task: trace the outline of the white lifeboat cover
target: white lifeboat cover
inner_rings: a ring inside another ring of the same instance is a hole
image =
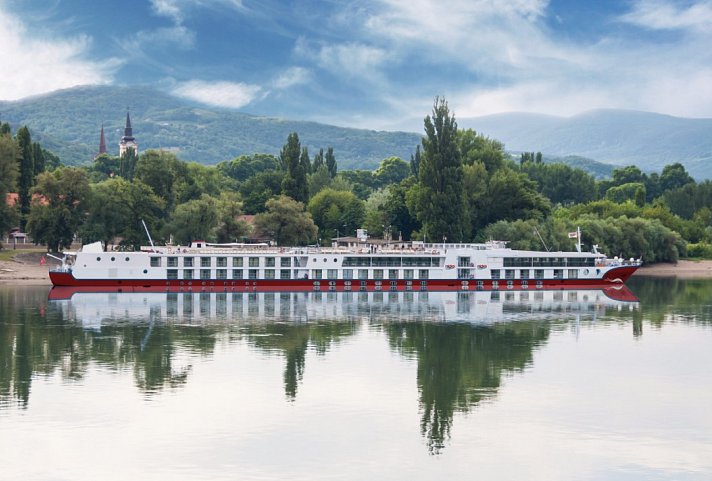
[[[84,245],[81,250],[82,252],[95,253],[102,253],[103,251],[103,247],[101,241],[96,242]]]

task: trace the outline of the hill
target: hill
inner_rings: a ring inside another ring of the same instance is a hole
[[[312,156],[321,148],[332,146],[341,169],[375,169],[384,158],[395,155],[407,160],[420,142],[420,134],[401,132],[390,132],[345,128],[311,122],[287,120],[254,116],[227,109],[210,108],[171,96],[147,87],[86,86],[73,88],[11,102],[0,101],[0,120],[11,123],[14,130],[20,125],[28,125],[35,140],[40,141],[44,147],[60,156],[63,163],[70,165],[88,164],[98,150],[100,128],[103,121],[108,151],[115,155],[125,122],[126,108],[130,108],[133,131],[141,151],[160,148],[171,150],[182,160],[211,164],[234,158],[242,154],[265,153],[278,154],[289,133],[297,131],[303,146],[307,146]]]
[[[712,179],[712,119],[687,119],[646,112],[618,110],[595,110],[571,117],[559,117],[525,113],[507,113],[474,118],[457,119],[461,127],[472,128],[504,143],[509,151],[540,151],[546,156],[579,156],[614,165],[636,165],[643,170],[660,172],[664,166],[676,162],[681,162],[693,176],[699,179]]]

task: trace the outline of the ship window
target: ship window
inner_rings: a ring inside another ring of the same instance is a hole
[[[397,279],[399,278],[397,269],[390,269],[389,272],[389,279]]]
[[[232,266],[235,267],[243,267],[243,258],[241,257],[233,257],[232,260]]]
[[[520,279],[529,279],[529,270],[527,269],[522,269],[520,272]]]
[[[257,279],[258,277],[258,269],[249,269],[248,272],[249,279]]]
[[[554,269],[553,274],[554,279],[563,279],[563,269]]]
[[[383,279],[383,270],[381,269],[374,269],[373,272],[373,278],[376,279]]]
[[[115,257],[111,257],[111,261],[114,262],[115,261]]]
[[[101,257],[97,257],[96,259],[97,261],[101,261]]]
[[[534,270],[534,278],[537,279],[543,279],[544,277],[544,270],[542,269],[538,269]]]
[[[425,269],[421,269],[420,271],[419,269],[419,279],[423,280],[424,279],[428,279],[429,277],[429,270]]]
[[[176,257],[168,257],[167,260],[167,267],[178,267],[178,258]]]
[[[153,267],[160,267],[161,265],[161,258],[159,257],[151,257],[150,260],[150,266]]]
[[[512,269],[508,269],[506,270],[505,271],[505,279],[514,279],[515,275],[515,271]]]
[[[353,270],[351,269],[344,269],[342,273],[343,279],[353,279]]]
[[[491,279],[495,280],[499,280],[501,278],[500,271],[501,270],[496,269],[492,269],[491,272]]]
[[[321,279],[322,277],[322,270],[320,269],[313,269],[312,272],[312,278],[315,279]]]
[[[574,269],[570,269],[568,272],[568,278],[571,279],[577,279],[578,277],[578,270]]]
[[[368,270],[366,269],[359,269],[358,271],[359,279],[363,280],[368,279]]]
[[[470,257],[458,257],[458,267],[470,267]]]
[[[193,279],[193,270],[189,269],[187,269],[183,271],[183,279],[185,279],[189,280]]]
[[[201,257],[200,260],[201,267],[211,267],[211,257]]]
[[[249,261],[249,267],[259,267],[259,257],[249,257],[248,263]]]
[[[336,269],[328,269],[327,272],[327,279],[337,279],[338,277],[338,270]]]
[[[243,271],[240,269],[234,269],[232,273],[232,279],[242,279],[243,277]]]
[[[183,260],[183,266],[186,267],[194,267],[194,265],[193,261],[194,261],[193,257],[184,257]]]
[[[206,280],[211,278],[211,270],[209,269],[200,269],[200,279],[202,280]]]
[[[216,266],[219,267],[227,267],[227,258],[225,257],[217,257],[216,260]]]
[[[273,257],[266,257],[265,260],[265,266],[268,267],[275,267],[275,258]]]
[[[283,267],[291,267],[291,257],[282,257],[280,260],[280,266]]]
[[[267,279],[275,279],[275,270],[273,269],[266,269],[264,272],[264,278]]]
[[[414,270],[412,269],[404,269],[404,279],[413,279],[414,277]]]
[[[280,271],[280,279],[290,279],[291,277],[291,271],[288,269],[283,269],[281,270]]]
[[[167,279],[172,280],[178,279],[178,270],[176,269],[168,269],[167,272]]]
[[[224,280],[227,279],[227,269],[217,269],[216,272],[216,278],[220,280]]]

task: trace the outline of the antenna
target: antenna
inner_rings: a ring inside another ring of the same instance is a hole
[[[150,243],[152,248],[154,248],[154,244],[151,237],[145,222],[143,219],[141,221],[146,232]]]
[[[545,248],[547,252],[550,252],[550,250],[543,239],[538,230],[536,226],[535,225],[534,230],[535,232],[541,241]]]

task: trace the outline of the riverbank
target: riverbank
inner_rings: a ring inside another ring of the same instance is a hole
[[[26,285],[37,284],[50,285],[48,271],[51,266],[59,264],[55,259],[45,256],[46,264],[40,264],[44,252],[23,252],[16,255],[10,260],[0,260],[0,284],[21,284]],[[682,260],[675,263],[662,263],[643,266],[633,275],[637,276],[660,277],[675,277],[683,279],[712,279],[712,260],[694,261]]]

